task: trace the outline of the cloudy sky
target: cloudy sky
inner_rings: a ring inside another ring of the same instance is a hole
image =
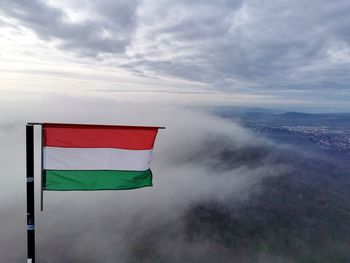
[[[350,111],[350,71],[350,2],[346,0],[292,0],[265,1],[261,0],[202,1],[140,0],[94,0],[0,0],[0,90],[2,102],[15,102],[57,94],[110,97],[124,101],[156,102],[165,104],[226,105],[258,106],[297,109],[309,109]]]

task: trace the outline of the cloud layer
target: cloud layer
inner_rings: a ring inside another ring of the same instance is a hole
[[[20,108],[2,106],[3,110],[11,112],[11,116],[2,116],[0,129],[2,150],[1,155],[1,165],[3,173],[12,175],[2,177],[1,192],[1,201],[0,250],[4,261],[19,262],[25,257],[25,202],[24,159],[24,126],[25,120],[31,119],[52,121],[114,123],[153,125],[164,125],[167,129],[161,131],[157,140],[153,166],[155,187],[131,191],[97,192],[93,193],[75,192],[60,193],[45,192],[45,211],[36,215],[37,224],[38,258],[44,262],[114,262],[118,259],[122,262],[137,262],[142,253],[140,241],[147,238],[156,229],[160,229],[165,236],[160,237],[169,248],[173,233],[164,231],[164,227],[177,221],[173,231],[180,231],[173,237],[178,251],[186,248],[181,243],[186,244],[182,225],[184,213],[193,205],[200,201],[211,200],[225,201],[228,197],[234,198],[235,203],[245,202],[252,193],[259,192],[259,186],[263,178],[277,176],[290,170],[287,166],[277,164],[269,146],[263,140],[253,137],[246,131],[236,125],[206,114],[175,108],[143,108],[137,112],[138,106],[121,104],[117,106],[114,101],[104,100],[75,99],[68,97],[56,97],[38,105],[21,105],[25,108],[30,107],[24,114]],[[190,242],[194,252],[203,256],[202,245]],[[40,167],[39,158],[37,158],[36,169]],[[40,132],[37,128],[36,133],[38,142]],[[41,183],[37,177],[37,187]],[[65,108],[60,107],[64,102]]]
[[[64,4],[60,1],[29,1],[17,0],[13,1],[1,0],[1,13],[5,19],[15,21],[19,25],[34,31],[40,38],[53,42],[60,49],[84,57],[140,73],[154,72],[159,75],[169,75],[185,79],[203,82],[220,91],[272,94],[281,91],[286,97],[291,96],[297,98],[309,96],[308,92],[316,92],[321,99],[325,100],[325,96],[332,93],[336,100],[349,95],[350,46],[350,35],[348,30],[350,6],[349,0],[328,1],[286,1],[268,2],[259,0],[211,1],[172,1],[168,0],[154,1],[104,1],[69,1]]]
[[[350,164],[333,163],[330,157],[317,159],[313,153],[302,153],[286,148],[281,148],[262,138],[256,136],[235,124],[205,113],[181,108],[160,107],[126,104],[107,99],[83,97],[76,98],[55,95],[36,102],[24,102],[20,105],[1,103],[1,111],[7,113],[0,116],[0,164],[2,171],[0,190],[0,253],[4,262],[22,262],[25,257],[25,142],[24,125],[29,121],[155,125],[166,126],[166,130],[160,131],[156,143],[152,168],[154,175],[154,187],[128,191],[64,192],[45,192],[44,213],[36,213],[38,259],[42,262],[124,262],[212,262],[218,259],[226,263],[235,257],[239,263],[264,262],[298,262],[301,257],[323,262],[332,262],[338,254],[348,257],[349,232],[348,225],[349,193],[348,189],[349,181],[347,176],[341,176]],[[36,128],[36,142],[40,141],[40,129]],[[36,158],[36,171],[40,171],[40,158]],[[36,177],[36,186],[40,186],[39,172]],[[39,154],[40,145],[36,144],[36,149]],[[35,203],[39,205],[39,193]]]

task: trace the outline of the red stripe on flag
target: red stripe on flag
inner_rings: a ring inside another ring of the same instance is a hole
[[[44,132],[44,146],[59,147],[90,148],[116,148],[134,150],[147,150],[153,148],[156,135],[158,131],[158,127],[117,126],[91,125],[68,124],[43,124]]]

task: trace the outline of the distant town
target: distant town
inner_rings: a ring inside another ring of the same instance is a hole
[[[337,151],[345,153],[350,154],[350,130],[342,130],[334,129],[327,127],[319,127],[297,126],[288,126],[274,127],[260,126],[255,123],[246,123],[246,127],[250,128],[256,132],[260,132],[262,133],[300,138],[307,140],[314,143],[319,146],[323,149],[328,150]]]

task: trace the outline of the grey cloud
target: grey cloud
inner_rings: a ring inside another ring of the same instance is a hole
[[[1,12],[9,17],[17,19],[21,24],[37,33],[42,38],[48,40],[55,39],[60,41],[59,47],[65,49],[76,52],[81,55],[95,56],[101,53],[123,53],[125,46],[129,43],[131,32],[133,31],[135,24],[134,18],[137,5],[137,1],[120,1],[116,2],[102,1],[96,1],[96,6],[92,6],[93,12],[96,12],[96,16],[93,15],[85,21],[79,22],[70,22],[64,10],[51,6],[44,2],[39,0],[30,1],[22,0],[11,1],[1,0]],[[103,35],[104,32],[108,32],[108,36]]]
[[[176,58],[172,60],[159,61],[153,58],[147,59],[150,50],[145,49],[140,64],[167,73],[208,82],[225,89],[230,89],[230,84],[224,79],[233,78],[245,82],[253,81],[260,87],[276,88],[297,87],[308,83],[310,79],[314,79],[307,89],[314,85],[318,87],[320,82],[329,81],[337,82],[337,86],[347,87],[348,79],[340,80],[338,75],[329,73],[328,76],[319,76],[325,71],[339,71],[340,75],[346,76],[343,71],[344,65],[347,71],[350,63],[340,65],[330,62],[328,52],[331,48],[337,50],[342,45],[348,46],[348,34],[344,32],[350,21],[344,10],[350,11],[350,4],[346,1],[324,2],[284,1],[277,2],[253,1],[248,0],[232,8],[221,2],[214,5],[222,12],[212,12],[204,15],[191,4],[187,4],[188,9],[192,11],[190,20],[195,26],[178,21],[176,30],[157,30],[157,20],[153,20],[153,33],[145,37],[144,42],[148,37],[154,41],[159,38],[158,45],[152,42],[151,54],[162,53],[158,46],[167,46],[169,51],[180,52],[189,48],[188,56]],[[197,41],[185,37],[192,28],[192,34],[197,37]],[[169,3],[170,10],[180,4]],[[208,28],[206,21],[210,21],[212,32]],[[303,67],[309,67],[309,71],[305,70],[299,70]],[[323,64],[323,69],[316,68]]]
[[[56,38],[61,41],[60,48],[75,52],[79,55],[96,56],[106,53],[118,57],[117,66],[124,67],[134,72],[141,73],[146,69],[162,75],[169,75],[202,82],[225,91],[240,91],[256,93],[261,91],[293,89],[298,90],[323,89],[344,90],[349,94],[350,46],[349,19],[350,5],[348,0],[277,1],[247,0],[225,1],[107,1],[81,2],[81,9],[93,10],[91,18],[81,23],[70,23],[65,20],[65,11],[48,5],[40,1],[2,0],[2,14],[16,19],[25,26],[35,31],[44,39]],[[112,34],[109,39],[101,35],[105,29]]]

